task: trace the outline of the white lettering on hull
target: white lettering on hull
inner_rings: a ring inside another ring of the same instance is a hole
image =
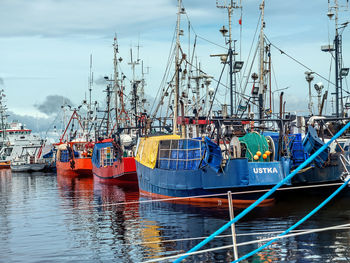
[[[253,168],[253,172],[256,174],[267,174],[278,173],[278,172],[277,168],[273,167],[274,168],[268,168],[264,167],[266,168]]]

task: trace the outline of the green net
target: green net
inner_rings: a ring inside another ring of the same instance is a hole
[[[265,137],[256,132],[251,132],[240,138],[238,139],[241,143],[245,144],[247,150],[246,153],[246,157],[247,157],[249,161],[261,162],[270,161],[270,159],[268,155],[266,159],[263,159],[263,155],[266,151],[270,150],[269,149],[268,143]],[[261,154],[258,160],[254,160],[254,156],[257,155],[258,152],[262,153]]]

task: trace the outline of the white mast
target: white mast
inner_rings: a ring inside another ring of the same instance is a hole
[[[174,104],[173,123],[173,134],[177,134],[177,123],[178,113],[179,93],[179,52],[180,42],[179,38],[180,34],[180,25],[181,5],[181,0],[178,0],[178,4],[177,23],[177,32],[176,43],[175,62],[175,81],[174,100]]]
[[[264,96],[265,91],[264,88],[264,29],[265,25],[264,18],[264,10],[265,0],[262,0],[262,2],[260,6],[261,12],[261,25],[259,43],[259,58],[260,56],[259,65],[259,110],[258,108],[259,114],[259,118],[261,119],[263,118]]]
[[[118,127],[118,102],[119,96],[118,92],[119,90],[119,86],[118,79],[119,81],[118,73],[118,69],[117,65],[118,61],[117,57],[118,51],[118,47],[117,38],[116,34],[115,34],[113,46],[114,50],[114,80],[113,84],[114,84],[113,88],[115,99],[115,113],[116,127]]]

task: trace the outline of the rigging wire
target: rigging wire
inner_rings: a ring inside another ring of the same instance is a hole
[[[250,49],[248,55],[247,62],[244,66],[243,75],[244,77],[247,67],[248,63],[250,59],[251,54],[255,41],[259,27],[260,23],[261,15],[262,15],[260,10],[260,15],[258,19],[257,25],[255,31],[251,44]],[[251,63],[249,64],[251,65],[249,73],[247,77],[248,80],[251,70],[253,62],[256,56],[257,50],[256,50],[253,58]],[[241,93],[245,93],[247,84],[248,81],[247,81],[243,90],[243,92],[241,89]],[[242,90],[242,83],[244,78],[245,77],[241,78],[240,86]]]
[[[335,84],[326,78],[324,77],[320,74],[314,71],[310,68],[295,58],[288,54],[284,51],[279,48],[275,45],[265,36],[265,38],[271,46],[272,46],[276,49],[282,54],[287,56],[289,58],[296,62],[298,64],[312,72],[324,80],[331,84],[335,86]]]
[[[190,24],[190,20],[188,15],[186,11],[185,13],[186,17],[190,27],[192,30],[195,36],[196,37],[208,42],[209,43],[210,43],[214,45],[223,49],[228,50],[227,47],[220,45],[212,41],[200,36],[200,35],[197,34],[192,24],[191,22]],[[184,2],[181,3],[183,8],[185,8],[184,4],[182,3]]]
[[[164,84],[169,73],[168,72],[171,64],[173,60],[173,55],[175,51],[174,45],[175,41],[174,41],[175,39],[177,30],[176,29],[176,25],[174,31],[173,36],[172,43],[170,48],[169,51],[168,59],[165,71],[159,87],[153,104],[151,109],[150,112],[154,111],[153,110],[154,105],[155,105],[161,90],[163,89],[164,85]],[[152,113],[155,114],[157,113]]]
[[[332,68],[333,61],[334,57],[333,59],[333,55],[334,54],[330,53],[331,54],[330,58],[329,69],[329,73],[328,77],[329,79],[331,78]],[[330,85],[329,81],[328,83],[327,81],[327,86],[326,91],[329,91]],[[327,109],[328,103],[328,98],[325,102],[325,109]]]

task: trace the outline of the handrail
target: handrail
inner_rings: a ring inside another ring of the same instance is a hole
[[[238,222],[242,218],[272,194],[279,188],[284,184],[290,180],[302,169],[312,161],[332,143],[336,139],[346,131],[350,126],[350,122],[348,122],[342,129],[338,131],[334,137],[333,137],[306,160],[302,164],[286,177],[272,188],[271,190],[263,195],[257,200],[239,214],[232,220],[228,222],[220,228],[207,238],[188,251],[186,254],[174,261],[174,263],[178,263],[189,256],[187,253],[189,253],[196,251],[209,242],[216,236],[220,234],[228,228],[234,223]]]

